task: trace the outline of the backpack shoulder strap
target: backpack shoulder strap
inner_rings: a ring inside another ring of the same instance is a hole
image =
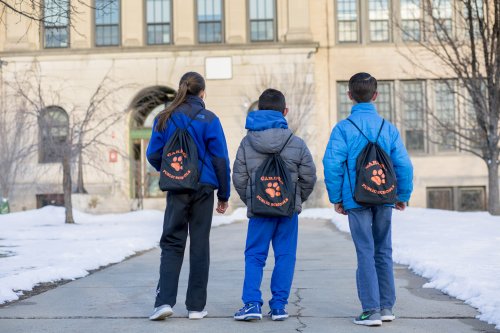
[[[279,154],[281,154],[285,147],[287,146],[294,134],[292,132],[290,135],[283,146],[278,153]]]
[[[381,133],[383,127],[385,123],[385,119],[383,117],[383,120],[381,126],[379,130],[376,138],[374,142],[369,139],[363,132],[351,119],[347,118],[346,120],[348,120],[363,136],[370,142],[377,143],[379,137]]]
[[[381,126],[379,130],[376,138],[375,143],[377,143],[383,127],[385,123],[385,119],[383,117],[383,120]]]
[[[200,109],[194,116],[195,117],[191,118],[188,115],[188,118],[190,118],[188,125],[185,127],[184,128],[178,125],[175,121],[172,114],[169,119],[171,119],[174,124],[177,128],[180,128],[186,130],[190,127],[192,123],[195,119],[201,112],[204,109]],[[190,104],[190,110],[192,110],[192,106]],[[176,112],[177,110],[173,111]]]
[[[364,137],[370,142],[371,142],[371,141],[363,132],[351,119],[347,118],[346,120],[350,122],[363,136]]]

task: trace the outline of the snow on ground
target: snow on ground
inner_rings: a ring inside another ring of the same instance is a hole
[[[73,279],[86,276],[89,271],[113,263],[119,262],[139,251],[150,249],[157,246],[162,231],[163,211],[140,211],[123,214],[93,215],[75,212],[75,219],[78,223],[74,225],[64,225],[64,208],[48,206],[38,210],[0,215],[0,304],[17,299],[23,290],[31,290],[37,283],[51,282],[63,279]],[[213,226],[218,226],[246,218],[246,209],[237,209],[233,214],[226,216],[213,216]]]
[[[0,303],[18,299],[21,290],[30,290],[38,283],[83,277],[90,271],[105,265],[118,262],[139,251],[150,249],[157,245],[162,229],[163,211],[140,211],[123,214],[93,215],[75,212],[76,225],[64,225],[64,208],[46,207],[42,209],[0,216]],[[409,266],[413,271],[430,280],[423,287],[439,289],[477,308],[480,312],[479,319],[495,324],[500,328],[500,223],[500,217],[493,217],[486,213],[465,213],[425,209],[409,208],[403,212],[395,212],[393,220],[393,235],[394,261]],[[342,232],[349,232],[347,218],[328,209],[307,209],[301,214],[301,218],[313,218],[330,219]],[[240,208],[228,216],[214,216],[213,227],[246,219],[245,208]]]
[[[430,280],[423,287],[430,288],[436,288],[448,294],[464,301],[479,310],[480,314],[478,318],[491,324],[495,324],[497,329],[500,329],[500,217],[495,217],[483,212],[473,213],[455,212],[427,209],[409,208],[403,212],[395,211],[393,218],[393,258],[395,262],[409,266],[412,271]],[[333,209],[311,209],[303,211],[302,217],[331,219],[338,229],[344,232],[349,232],[347,217],[335,213]]]

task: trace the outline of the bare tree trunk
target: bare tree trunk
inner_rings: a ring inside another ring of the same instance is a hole
[[[488,193],[489,191],[488,200],[488,210],[490,214],[495,215],[500,215],[500,199],[499,178],[498,169],[499,167],[497,161],[493,161],[488,164]]]
[[[83,163],[82,154],[81,149],[78,157],[78,161],[77,180],[77,184],[76,188],[75,193],[79,193],[84,194],[88,193],[85,188],[84,186],[83,175]]]
[[[71,169],[71,165],[70,158],[69,154],[65,153],[63,157],[62,163],[63,175],[63,193],[64,197],[65,215],[65,223],[70,224],[74,224],[75,222],[73,216],[71,196],[72,192]]]

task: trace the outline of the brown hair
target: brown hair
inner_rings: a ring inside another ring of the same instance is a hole
[[[198,73],[194,72],[187,72],[181,77],[178,90],[173,101],[162,111],[157,115],[157,123],[156,130],[161,132],[161,131],[165,130],[167,122],[174,111],[182,104],[186,101],[187,95],[191,95],[198,96],[201,91],[205,90],[205,81],[203,77]]]

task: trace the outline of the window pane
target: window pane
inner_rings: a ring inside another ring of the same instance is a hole
[[[405,128],[406,145],[408,150],[411,151],[423,152],[425,150],[424,139],[424,115],[423,92],[423,86],[421,82],[417,81],[402,82],[403,92],[403,117]]]
[[[119,28],[120,6],[119,0],[96,0],[95,4],[96,36],[96,46],[115,46],[120,44]]]
[[[455,150],[455,134],[446,129],[454,128],[455,123],[455,112],[456,108],[455,103],[455,96],[453,86],[453,82],[447,81],[437,81],[435,84],[435,109],[438,122],[438,139],[439,143],[438,148],[441,151]]]
[[[337,11],[338,33],[339,42],[356,42],[358,39],[357,7],[357,0],[337,0]]]
[[[44,8],[44,40],[46,48],[53,48],[68,47],[68,30],[69,8],[69,0],[46,0]]]
[[[436,33],[436,38],[441,39],[446,38],[446,35],[450,35],[452,32],[452,5],[451,0],[432,0],[432,14],[434,21],[434,26]]]
[[[420,41],[421,36],[420,29],[421,9],[421,5],[420,0],[400,0],[401,14],[401,19],[402,37],[404,41]]]
[[[251,41],[271,41],[275,40],[275,31],[274,33],[275,25],[275,9],[274,11],[275,0],[249,0],[250,14],[250,35]]]
[[[350,114],[352,106],[353,105],[351,101],[348,97],[347,95],[347,91],[349,90],[348,86],[348,82],[339,82],[337,83],[338,91],[338,121],[347,118]]]
[[[158,44],[171,44],[171,0],[147,0],[147,42],[149,45]]]
[[[486,192],[485,187],[459,187],[458,190],[459,207],[458,208],[459,211],[478,211],[486,209]]]
[[[454,209],[453,194],[453,188],[449,187],[443,188],[427,188],[427,208],[435,209],[452,210]]]
[[[380,82],[379,80],[377,89],[379,94],[375,102],[376,107],[379,114],[387,120],[392,122],[392,84],[389,82]]]
[[[201,43],[218,43],[222,42],[222,0],[198,0],[197,4],[198,6],[198,41]]]
[[[389,41],[389,4],[388,0],[369,0],[369,8],[370,30],[370,41]]]
[[[39,151],[40,157],[40,162],[42,163],[61,162],[62,154],[68,133],[68,117],[66,112],[62,108],[56,107],[51,107],[46,109],[42,112],[42,116],[39,121],[39,129],[41,136]]]

